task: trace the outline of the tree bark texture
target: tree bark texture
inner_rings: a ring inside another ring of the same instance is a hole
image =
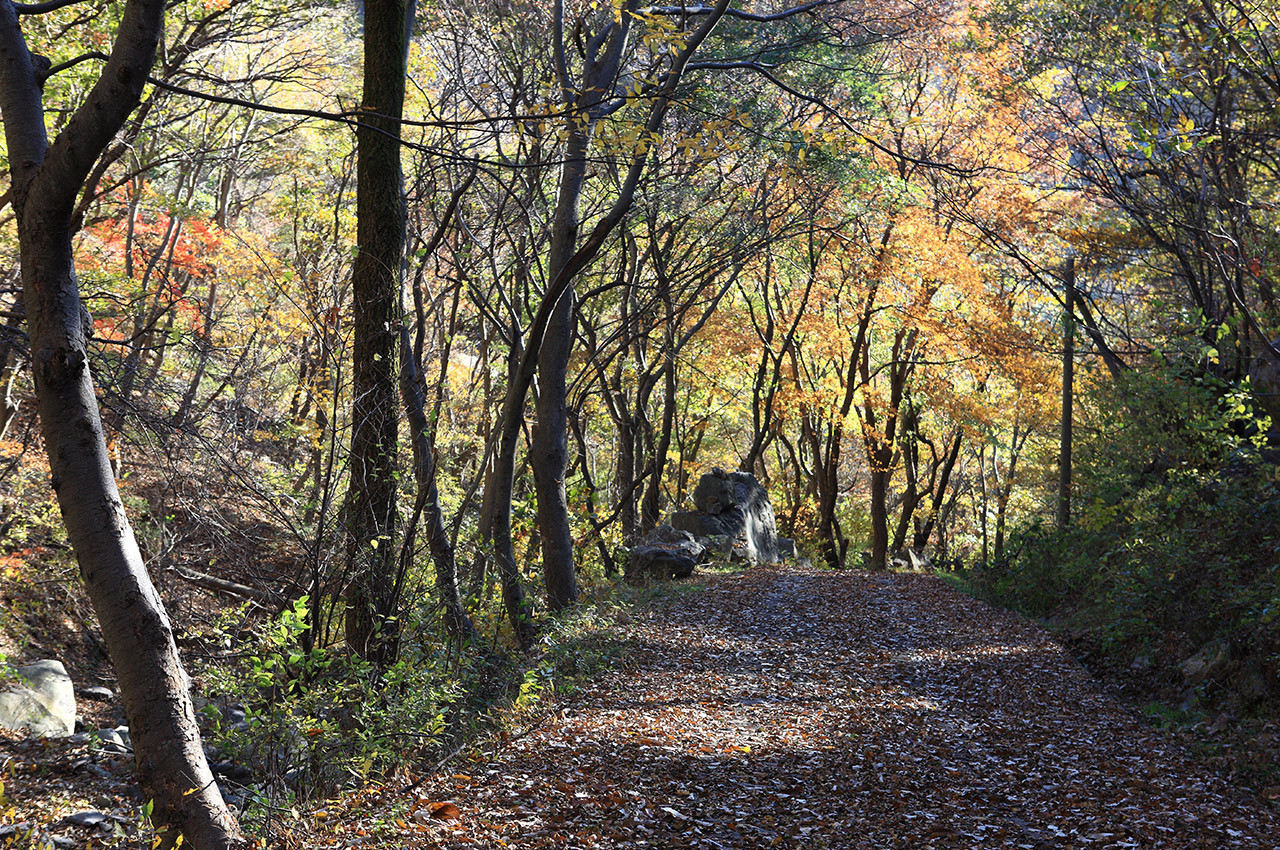
[[[22,278],[39,415],[55,489],[67,531],[118,677],[122,700],[134,743],[138,776],[144,795],[154,801],[153,820],[165,826],[164,839],[171,847],[181,833],[185,843],[199,850],[236,847],[241,840],[237,824],[224,804],[206,761],[185,674],[178,655],[170,621],[146,571],[112,474],[89,366],[88,343],[93,326],[82,305],[74,269],[72,216],[77,195],[95,163],[137,104],[159,40],[164,7],[162,0],[128,0],[104,73],[51,145],[46,135],[39,69],[49,64],[28,50],[14,3],[0,0],[0,103],[11,166],[14,208],[17,216]]]
[[[576,304],[571,284],[552,312],[538,356],[538,380],[537,417],[530,453],[537,497],[537,517],[542,546],[543,570],[549,605],[554,611],[576,603],[578,595],[565,480],[569,469],[567,402],[567,371],[572,348]],[[553,219],[548,273],[553,280],[563,271],[575,249],[578,233],[578,205],[586,169],[586,155],[589,138],[584,121],[583,129],[571,131],[561,175],[556,207]]]
[[[394,662],[398,644],[396,621],[400,583],[396,556],[397,512],[396,458],[399,414],[397,377],[398,337],[395,328],[401,318],[401,274],[404,252],[406,219],[400,151],[400,133],[407,63],[407,0],[365,0],[364,87],[361,122],[357,130],[357,248],[352,277],[353,350],[350,479],[346,508],[348,576],[345,629],[348,644],[365,659],[383,665]]]

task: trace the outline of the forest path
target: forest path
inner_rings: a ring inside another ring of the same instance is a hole
[[[527,734],[512,740],[471,775],[441,775],[423,786],[437,800],[453,800],[463,817],[434,836],[444,846],[595,848],[649,847],[746,848],[1280,848],[1280,818],[1263,803],[1199,767],[1183,750],[1104,694],[1052,636],[1027,621],[962,595],[931,576],[816,571],[786,566],[711,577],[704,588],[623,626],[625,661]]]

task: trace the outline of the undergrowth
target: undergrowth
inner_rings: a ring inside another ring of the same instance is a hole
[[[1084,435],[1074,495],[1077,510],[1067,531],[1034,522],[1015,531],[1002,561],[968,567],[959,576],[981,596],[1049,622],[1113,666],[1176,668],[1197,653],[1211,653],[1219,663],[1203,677],[1190,682],[1206,697],[1240,711],[1274,712],[1280,692],[1280,468],[1261,444],[1270,422],[1254,409],[1245,390],[1199,376],[1164,371],[1154,375],[1128,377],[1118,388],[1126,403],[1109,405],[1112,416]]]
[[[623,627],[633,619],[702,585],[697,580],[635,588],[608,579],[586,583],[580,604],[558,615],[543,617],[537,645],[528,654],[499,649],[492,645],[458,647],[420,621],[405,632],[416,637],[405,642],[399,663],[380,673],[339,648],[303,650],[301,638],[309,623],[306,598],[260,626],[250,644],[200,670],[202,689],[211,696],[201,708],[210,742],[218,754],[217,768],[237,775],[223,778],[250,834],[269,837],[288,827],[291,815],[305,804],[371,784],[410,783],[455,758],[479,754],[489,741],[500,741],[542,721],[597,675],[626,661],[630,649]],[[732,568],[711,566],[713,573]]]
[[[1001,561],[963,565],[947,579],[968,592],[1041,620],[1065,637],[1081,658],[1136,692],[1145,688],[1149,698],[1142,712],[1157,726],[1204,732],[1212,726],[1253,724],[1268,741],[1280,710],[1280,470],[1276,453],[1264,440],[1271,422],[1250,400],[1247,383],[1232,386],[1189,370],[1168,369],[1149,375],[1131,375],[1106,390],[1124,401],[1088,406],[1111,413],[1083,433],[1073,493],[1076,510],[1067,531],[1036,521],[1014,531]],[[1280,753],[1266,752],[1248,769],[1234,763],[1230,772],[1256,773],[1260,782],[1280,782]],[[1220,745],[1198,741],[1195,749],[1220,749]]]

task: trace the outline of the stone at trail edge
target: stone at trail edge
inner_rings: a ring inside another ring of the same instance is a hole
[[[124,754],[132,751],[132,741],[128,726],[120,726],[113,729],[109,728],[99,729],[97,734],[101,751],[108,754]]]
[[[650,532],[639,545],[630,550],[628,563],[624,579],[631,584],[640,584],[647,580],[667,580],[687,577],[693,573],[698,563],[703,560],[707,547],[686,532],[676,530],[668,525],[662,525]]]
[[[766,490],[750,472],[728,472],[718,467],[703,475],[694,491],[695,511],[673,511],[670,522],[674,528],[688,532],[701,541],[723,535],[732,541],[731,558],[752,563],[774,563],[782,560],[773,509]]]
[[[14,732],[27,726],[33,736],[64,738],[75,732],[76,707],[74,686],[63,664],[58,660],[45,659],[16,669],[20,681],[7,684],[0,693],[0,725]]]
[[[738,504],[737,488],[732,477],[721,468],[715,467],[710,473],[702,475],[693,493],[693,499],[697,510],[713,515],[717,515],[729,510]]]
[[[80,698],[91,701],[108,703],[113,702],[115,698],[114,694],[109,688],[98,686],[91,686],[77,689],[76,693]]]

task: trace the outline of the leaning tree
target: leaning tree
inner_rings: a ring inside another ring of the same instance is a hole
[[[73,215],[86,179],[138,103],[156,53],[166,3],[161,0],[127,0],[111,51],[92,89],[50,142],[42,89],[52,73],[77,61],[54,67],[47,58],[31,51],[23,31],[23,17],[51,13],[76,1],[58,0],[29,5],[0,0],[0,102],[11,177],[10,200],[16,215],[31,361],[42,431],[56,493],[67,531],[115,668],[135,750],[139,781],[154,806],[154,817],[171,847],[181,837],[196,849],[234,847],[240,840],[238,827],[222,799],[203,752],[195,714],[168,616],[145,567],[112,474],[89,366],[90,319],[82,304],[73,261]]]

